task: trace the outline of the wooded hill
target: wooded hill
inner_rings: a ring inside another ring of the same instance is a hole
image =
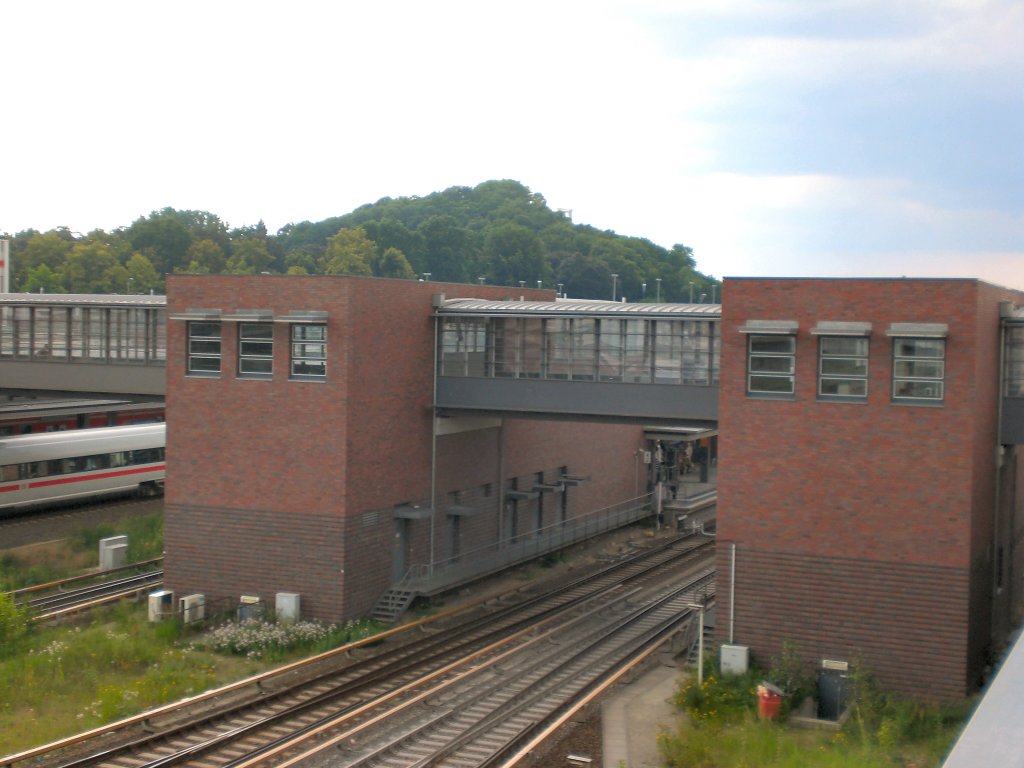
[[[569,297],[609,299],[615,294],[630,301],[688,302],[713,300],[719,281],[697,271],[691,248],[679,244],[668,250],[643,238],[622,236],[571,222],[569,214],[551,210],[542,196],[513,180],[494,180],[471,187],[454,187],[423,197],[385,198],[346,214],[316,222],[289,223],[272,236],[263,224],[230,230],[214,213],[166,208],[109,233],[98,229],[83,236],[62,228],[43,233],[28,229],[11,237],[12,291],[92,293],[162,293],[167,273],[219,274],[350,274],[456,282],[558,287]]]

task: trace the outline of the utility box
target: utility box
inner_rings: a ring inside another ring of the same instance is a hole
[[[722,674],[743,674],[748,671],[749,661],[749,647],[742,645],[735,645],[723,644],[720,649],[720,664]]]
[[[288,622],[294,622],[299,620],[300,614],[300,593],[280,592],[275,595],[275,612],[278,620]]]
[[[159,622],[173,615],[174,609],[174,595],[173,591],[163,590],[149,593],[148,600],[148,618],[149,622]]]
[[[259,596],[247,595],[241,595],[238,608],[238,620],[242,621],[259,618],[262,612],[262,604]]]
[[[205,617],[205,595],[201,594],[192,594],[181,597],[179,601],[179,608],[183,623],[188,625],[202,621]]]
[[[108,571],[125,565],[128,542],[128,537],[124,535],[110,537],[99,540],[99,566],[101,571]]]

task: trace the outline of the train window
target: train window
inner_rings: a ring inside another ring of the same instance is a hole
[[[126,458],[124,452],[115,452],[108,455],[109,465],[111,467],[118,467],[125,466],[126,462]]]
[[[221,365],[221,322],[203,322],[193,321],[188,323],[188,373],[205,375],[219,374]]]
[[[41,462],[31,462],[21,465],[22,469],[22,479],[28,479],[44,477],[51,473],[48,466],[49,462],[43,461]]]
[[[61,460],[61,473],[66,474],[81,472],[85,467],[85,457],[69,457]]]
[[[299,379],[320,379],[326,377],[326,324],[293,324],[291,328],[291,354],[290,365],[291,377]]]
[[[94,470],[105,469],[109,467],[109,455],[102,454],[100,455],[94,455],[85,457],[84,461],[86,470]]]
[[[0,481],[14,481],[19,479],[19,465],[14,464],[8,465],[0,466]]]
[[[238,331],[239,335],[239,374],[243,376],[270,376],[273,372],[273,323],[240,323]]]

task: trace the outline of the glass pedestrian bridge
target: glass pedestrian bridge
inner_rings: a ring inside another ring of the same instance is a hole
[[[166,297],[149,295],[37,294],[0,294],[0,385],[4,390],[92,392],[164,396],[165,391],[166,329]]]
[[[720,361],[720,304],[639,304],[576,300],[536,301],[490,301],[467,298],[448,299],[436,294],[432,307],[437,329],[435,404],[441,415],[464,415],[574,418],[620,422],[713,424],[716,420]],[[0,385],[6,390],[85,392],[130,395],[164,395],[167,336],[166,296],[142,295],[1,294],[0,307]],[[335,353],[327,349],[327,369]]]
[[[713,424],[716,420],[720,363],[720,304],[632,304],[603,301],[491,301],[437,297],[435,304],[439,335],[435,403],[442,412],[565,418],[573,415],[592,420]]]

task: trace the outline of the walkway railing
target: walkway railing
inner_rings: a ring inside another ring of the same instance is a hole
[[[537,529],[526,531],[510,539],[506,538],[496,545],[492,544],[462,553],[455,557],[428,564],[419,564],[411,567],[399,587],[420,592],[430,592],[492,574],[516,564],[528,561],[604,533],[639,521],[654,514],[652,494],[648,494]]]

